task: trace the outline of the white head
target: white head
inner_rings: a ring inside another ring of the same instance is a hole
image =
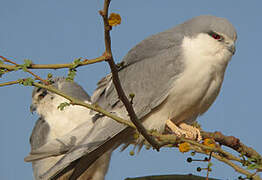
[[[33,91],[32,94],[32,103],[30,107],[30,112],[37,111],[38,115],[45,116],[47,112],[49,112],[52,110],[56,110],[58,106],[59,106],[61,102],[67,102],[68,100],[54,93],[50,92],[45,89],[36,87]],[[68,95],[84,101],[90,101],[90,96],[85,92],[83,88],[74,82],[66,80],[65,78],[55,78],[52,85],[59,90],[63,92]]]

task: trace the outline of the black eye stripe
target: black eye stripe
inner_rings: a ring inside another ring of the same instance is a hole
[[[45,90],[39,95],[39,99],[40,97],[41,99],[45,97],[48,93],[47,94],[47,90]]]
[[[38,92],[43,88],[37,88],[36,92]]]

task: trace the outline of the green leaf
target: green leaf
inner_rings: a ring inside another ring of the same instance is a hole
[[[130,93],[129,96],[132,100],[135,96],[135,94],[134,93]]]
[[[209,162],[208,164],[208,168],[209,168],[214,165],[213,164],[213,163]]]
[[[52,73],[48,73],[47,78],[50,79],[53,77]]]
[[[130,156],[134,156],[135,153],[132,149],[129,153]]]
[[[34,80],[31,78],[27,78],[25,79],[18,79],[20,85],[21,84],[25,86],[33,86]]]
[[[76,58],[73,62],[73,64],[72,69],[73,69],[79,66],[80,63],[81,65],[81,58]]]
[[[69,69],[67,78],[65,79],[69,81],[74,81],[75,75],[76,77],[76,69]]]
[[[248,171],[249,170],[253,170],[258,168],[260,166],[256,164],[251,164],[247,166]]]
[[[19,84],[22,84],[23,80],[24,79],[18,79]]]
[[[27,72],[27,67],[24,65],[22,65],[22,70],[25,72]]]
[[[197,153],[194,151],[193,151],[191,152],[191,156],[193,156]]]
[[[256,162],[258,160],[256,158],[252,157],[253,158],[248,158],[248,161],[251,162]]]
[[[66,102],[62,103],[56,108],[58,109],[62,111],[63,111],[66,106],[70,106],[70,103]]]
[[[17,65],[14,69],[14,71],[17,71],[22,68],[19,64],[18,67]]]
[[[32,65],[32,61],[28,59],[26,59],[24,60],[24,64],[26,67],[30,67]]]
[[[152,147],[148,144],[146,145],[145,146],[146,150],[148,150]]]
[[[4,69],[0,69],[0,79],[4,73],[5,75],[5,70]]]
[[[121,62],[116,64],[117,68],[120,69],[123,67],[124,67],[125,63],[124,61]]]
[[[24,62],[25,63],[21,65],[17,65],[14,69],[14,71],[16,71],[20,69],[21,69],[26,72],[27,72],[27,68],[31,66],[32,65],[32,61],[28,59],[25,59]]]

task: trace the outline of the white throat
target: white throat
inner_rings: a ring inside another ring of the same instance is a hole
[[[214,39],[207,34],[200,34],[194,38],[183,38],[182,47],[183,52],[182,57],[185,64],[185,69],[173,83],[173,87],[170,91],[166,101],[160,105],[161,107],[151,113],[145,120],[144,124],[147,129],[156,129],[160,131],[163,131],[166,120],[171,119],[176,124],[183,123],[181,122],[191,123],[200,115],[204,113],[212,104],[216,98],[220,90],[223,80],[225,70],[227,65],[230,60],[232,55],[222,43]]]

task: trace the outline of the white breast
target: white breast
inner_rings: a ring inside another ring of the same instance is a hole
[[[184,38],[182,45],[184,62],[185,62],[185,70],[175,81],[167,99],[148,116],[146,118],[144,124],[148,129],[157,129],[161,132],[163,130],[167,119],[170,119],[177,124],[184,122],[188,122],[205,112],[215,100],[220,90],[224,75],[225,69],[229,60],[231,59],[231,54],[222,47],[220,43],[210,37],[206,34],[201,34],[194,39]]]
[[[50,133],[48,137],[49,140],[52,139],[62,136],[66,134],[75,128],[79,125],[86,121],[90,121],[90,127],[93,124],[91,119],[90,110],[86,108],[81,106],[75,105],[66,106],[63,110],[61,110],[57,108],[61,103],[66,102],[70,102],[63,97],[56,95],[55,94],[51,104],[54,107],[50,107],[48,113],[46,113],[45,117],[44,117],[50,127]],[[91,103],[89,102],[85,101],[87,102],[85,103]]]

